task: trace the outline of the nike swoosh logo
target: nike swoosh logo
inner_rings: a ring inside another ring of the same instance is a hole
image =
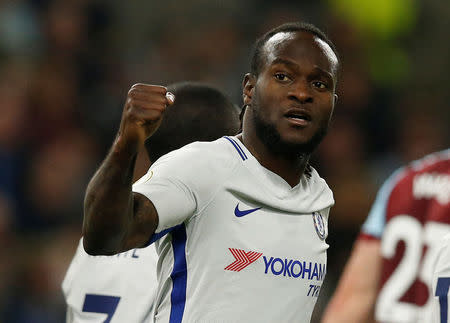
[[[239,210],[239,203],[238,203],[235,208],[234,213],[236,217],[242,217],[247,215],[260,209],[262,208],[260,207],[252,209],[244,210]]]

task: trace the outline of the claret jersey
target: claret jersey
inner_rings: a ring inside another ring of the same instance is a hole
[[[149,322],[157,285],[156,271],[157,255],[153,245],[145,248],[135,249],[112,256],[90,256],[84,250],[81,238],[75,254],[62,284],[62,288],[67,305],[66,323],[119,323],[123,322],[134,323]]]
[[[450,230],[450,149],[441,152],[432,154],[397,171],[388,179],[380,190],[370,213],[362,229],[359,239],[381,239],[382,268],[380,282],[380,288],[376,304],[375,315],[378,322],[433,322],[431,316],[432,294],[432,281],[433,267],[442,239]]]
[[[153,203],[158,211],[159,221],[158,227],[150,242],[155,241],[158,256],[158,276],[159,284],[152,318],[157,322],[309,322],[315,304],[326,273],[327,227],[329,211],[334,202],[332,194],[324,180],[312,169],[311,176],[304,175],[298,185],[292,187],[279,176],[261,166],[237,137],[224,137],[213,142],[197,142],[167,154],[154,163],[147,174],[133,186],[133,190],[147,196]]]

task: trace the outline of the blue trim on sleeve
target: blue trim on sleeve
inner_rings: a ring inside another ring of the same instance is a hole
[[[167,229],[166,229],[158,233],[154,233],[151,237],[150,239],[145,246],[148,246],[164,236],[174,230],[177,227],[172,227]]]
[[[172,235],[172,244],[174,259],[173,269],[171,275],[173,286],[171,296],[171,302],[170,323],[182,323],[186,300],[187,276],[186,247],[186,242],[187,238],[185,225],[181,224],[173,228]]]
[[[245,161],[247,158],[246,154],[245,153],[237,142],[231,138],[226,136],[223,137],[228,140],[235,148],[238,152],[242,159],[243,160]]]
[[[394,188],[402,177],[405,168],[400,168],[391,175],[384,183],[378,192],[374,203],[362,227],[361,231],[366,234],[379,238],[382,236],[386,222],[386,208],[392,192]]]

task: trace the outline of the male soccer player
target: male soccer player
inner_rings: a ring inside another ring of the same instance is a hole
[[[326,242],[328,213],[334,201],[327,184],[308,163],[309,156],[326,133],[336,99],[335,91],[338,59],[333,45],[321,31],[309,24],[292,23],[281,25],[257,40],[250,73],[245,75],[243,83],[243,98],[246,109],[243,115],[242,131],[239,135],[205,143],[194,143],[160,158],[132,188],[131,178],[137,147],[157,129],[166,106],[173,104],[166,97],[166,88],[158,86],[138,84],[129,89],[118,136],[110,152],[88,186],[85,199],[84,246],[89,254],[112,254],[148,244],[155,240],[159,256],[158,269],[158,287],[153,318],[158,322],[309,322],[326,271]]]
[[[323,322],[367,322],[371,319],[380,322],[434,322],[431,317],[433,295],[431,290],[437,286],[432,286],[433,267],[442,239],[446,233],[450,233],[450,150],[445,150],[425,157],[402,168],[393,174],[383,185],[379,192],[369,215],[354,246],[350,259],[340,280],[338,287],[325,312]]]
[[[156,274],[157,256],[154,245],[144,248],[131,250],[112,256],[102,256],[96,257],[90,256],[84,251],[81,239],[75,255],[65,277],[62,286],[67,306],[67,322],[137,322],[146,322],[151,311],[157,284]],[[169,86],[167,90],[175,95],[176,100],[172,107],[165,112],[165,116],[160,127],[153,137],[151,142],[146,143],[147,152],[152,161],[156,161],[160,156],[194,141],[209,141],[219,138],[224,135],[237,133],[239,126],[238,110],[220,91],[205,85],[194,83],[178,83]]]

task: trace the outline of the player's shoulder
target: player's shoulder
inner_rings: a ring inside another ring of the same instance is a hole
[[[214,141],[208,142],[194,142],[174,151],[168,153],[157,160],[151,167],[149,173],[153,172],[153,177],[160,177],[178,179],[184,182],[185,180],[194,181],[198,181],[207,178],[209,182],[214,182],[214,178],[218,180],[231,173],[239,161],[233,153],[233,147],[229,144],[228,137],[223,137]]]
[[[418,212],[406,212],[414,207],[413,200],[435,195],[439,198],[442,196],[448,196],[442,188],[445,180],[447,184],[449,180],[448,174],[450,169],[450,150],[448,149],[427,155],[424,157],[411,162],[399,168],[388,177],[378,191],[376,199],[362,228],[362,234],[368,235],[379,238],[382,234],[387,221],[397,214],[410,214]],[[445,177],[438,173],[443,172],[447,174]]]
[[[450,172],[450,149],[446,149],[438,152],[432,153],[420,159],[414,161],[409,164],[409,169],[410,167],[411,172],[420,173],[434,171],[445,171]]]
[[[308,175],[307,176],[307,183],[309,187],[310,185],[310,191],[314,192],[319,196],[326,196],[326,199],[330,201],[330,205],[334,205],[334,199],[332,190],[330,188],[327,183],[325,179],[321,177],[317,170],[311,166],[310,167],[310,171]]]
[[[450,149],[449,149],[433,153],[425,156],[419,159],[412,161],[405,165],[399,168],[390,175],[384,183],[382,187],[389,187],[394,188],[399,187],[412,180],[416,176],[425,173],[436,171],[439,169],[449,171],[450,163]]]
[[[191,167],[202,166],[205,164],[213,162],[223,162],[220,166],[222,168],[228,164],[233,166],[236,162],[236,158],[231,154],[231,148],[228,142],[228,137],[223,137],[214,141],[206,142],[199,141],[191,143],[179,149],[173,151],[163,156],[154,163],[154,166],[157,167],[163,164],[171,163],[180,164]]]
[[[404,195],[401,192],[405,190],[405,186],[404,181],[405,177],[408,173],[406,167],[401,167],[392,173],[384,182],[378,191],[376,198],[363,225],[362,226],[359,238],[380,239],[384,231],[388,215],[387,214],[388,204],[397,194]]]
[[[68,294],[70,290],[76,275],[85,259],[88,255],[87,254],[84,250],[83,243],[83,238],[80,238],[78,245],[73,258],[68,268],[65,276],[63,280],[61,285],[64,295]]]
[[[391,195],[400,194],[398,195],[403,195],[407,193],[412,196],[419,192],[421,187],[437,186],[441,186],[444,181],[447,187],[450,180],[450,149],[448,149],[427,155],[422,158],[415,160],[400,168],[389,177],[385,184],[385,186],[391,187]]]

